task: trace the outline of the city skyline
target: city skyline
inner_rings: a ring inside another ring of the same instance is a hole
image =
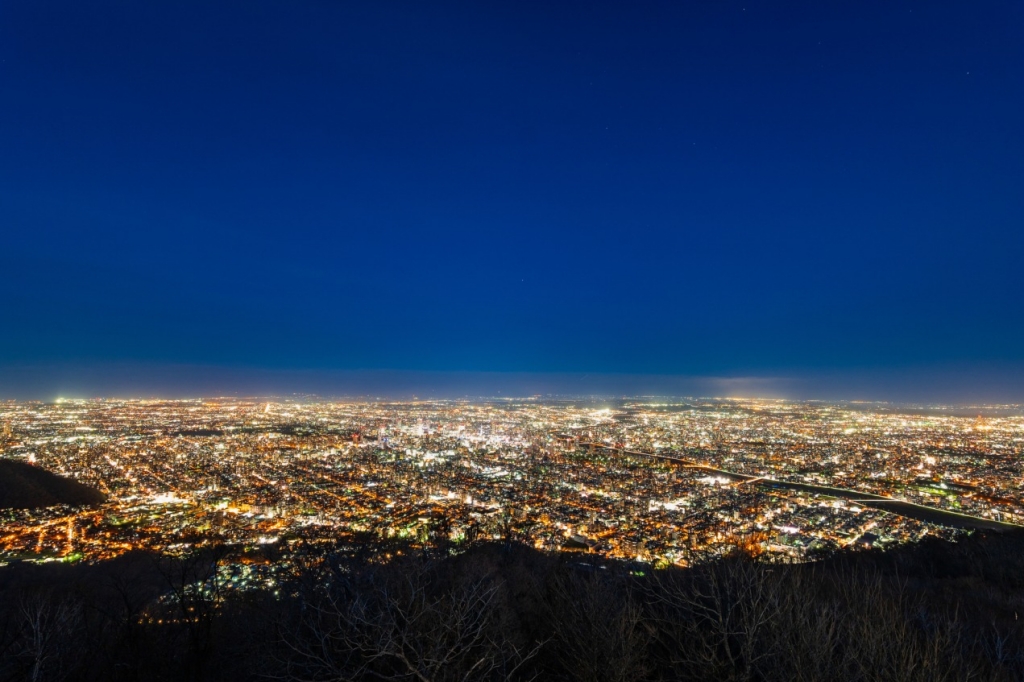
[[[606,402],[530,399],[480,401],[340,402],[307,399],[263,401],[229,398],[212,400],[63,400],[52,404],[0,402],[0,445],[6,457],[66,475],[97,490],[105,499],[92,505],[8,511],[0,548],[0,565],[8,561],[102,560],[140,549],[172,553],[221,544],[247,552],[265,545],[348,543],[355,548],[376,540],[402,539],[423,545],[500,540],[514,530],[517,541],[550,551],[581,551],[666,566],[685,566],[739,549],[770,561],[807,561],[828,549],[894,546],[931,536],[953,540],[968,531],[1019,532],[1024,526],[1021,459],[1024,415],[1020,410],[960,414],[946,410],[901,411],[880,406],[756,400],[620,400]],[[267,567],[272,571],[288,565],[287,549],[283,558]]]

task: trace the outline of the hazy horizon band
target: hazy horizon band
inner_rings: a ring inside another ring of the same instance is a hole
[[[163,363],[84,363],[80,364],[0,365],[0,399],[46,399],[94,397],[138,398],[143,397],[190,398],[239,395],[254,396],[313,394],[326,397],[426,398],[564,396],[689,396],[815,400],[855,400],[958,404],[999,404],[1024,402],[1024,368],[1015,366],[955,366],[890,369],[833,370],[781,372],[771,375],[702,376],[612,373],[565,372],[280,368]]]

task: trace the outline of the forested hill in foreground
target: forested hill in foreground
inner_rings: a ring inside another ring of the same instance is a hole
[[[863,682],[1024,681],[1024,539],[1014,534],[977,534],[957,543],[933,541],[893,549],[844,552],[812,564],[766,564],[739,553],[691,568],[658,570],[579,553],[543,553],[516,543],[481,543],[455,555],[394,544],[375,554],[311,546],[296,549],[294,570],[263,588],[246,592],[229,589],[232,568],[258,565],[259,557],[220,546],[173,558],[134,553],[101,564],[16,564],[0,569],[0,680],[126,681],[361,680],[634,682],[674,680],[756,682],[844,680]]]
[[[31,509],[63,504],[77,506],[101,503],[104,498],[102,493],[90,487],[23,462],[0,458],[0,509]]]

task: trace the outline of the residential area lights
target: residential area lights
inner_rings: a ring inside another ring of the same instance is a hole
[[[585,552],[664,565],[682,565],[738,549],[774,561],[803,561],[840,547],[888,546],[932,535],[951,539],[976,527],[1024,525],[1024,416],[1014,408],[906,409],[870,404],[707,399],[693,400],[544,401],[540,400],[377,402],[276,401],[226,399],[197,401],[64,400],[57,403],[0,402],[0,457],[23,460],[95,487],[107,496],[100,506],[0,511],[0,564],[13,561],[102,560],[139,549],[175,553],[218,543],[239,549],[234,580],[264,583],[293,547],[369,538],[402,539],[414,546],[442,541],[455,548],[474,539],[514,538],[544,550]]]

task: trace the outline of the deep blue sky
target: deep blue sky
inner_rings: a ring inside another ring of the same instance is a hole
[[[0,367],[82,366],[110,363],[227,366],[265,370],[373,369],[755,376],[955,366],[1018,367],[1024,362],[1024,8],[1020,2],[511,2],[7,1],[0,6]]]

